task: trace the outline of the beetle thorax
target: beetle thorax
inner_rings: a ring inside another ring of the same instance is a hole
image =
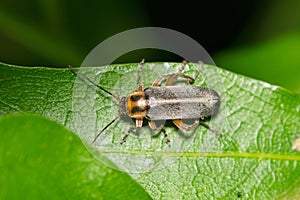
[[[127,113],[131,118],[140,119],[144,118],[146,115],[148,106],[148,102],[145,95],[144,91],[139,91],[131,94],[127,97]]]

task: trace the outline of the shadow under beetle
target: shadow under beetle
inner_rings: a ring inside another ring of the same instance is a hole
[[[91,143],[95,143],[98,137],[113,123],[122,116],[128,116],[133,119],[135,119],[136,126],[129,129],[119,143],[122,144],[126,142],[126,139],[132,129],[141,128],[143,123],[144,118],[148,120],[149,127],[153,130],[162,131],[164,135],[165,143],[170,146],[170,141],[168,138],[163,124],[158,127],[156,122],[162,120],[171,120],[180,129],[184,131],[189,131],[195,129],[200,124],[217,135],[221,134],[202,121],[206,118],[216,114],[220,105],[220,95],[215,91],[206,87],[196,86],[173,86],[178,77],[185,79],[187,82],[192,84],[198,76],[203,66],[203,62],[199,62],[199,69],[193,78],[182,73],[186,65],[186,61],[184,61],[179,72],[161,76],[154,81],[151,87],[143,89],[141,78],[142,69],[145,61],[143,59],[139,65],[138,78],[138,88],[136,92],[134,92],[126,97],[119,98],[101,86],[94,82],[83,74],[78,72],[70,66],[69,67],[72,71],[80,77],[116,99],[119,103],[119,114],[98,133]],[[188,124],[182,121],[185,119],[193,120],[193,124]],[[161,86],[162,80],[166,80],[165,86]]]

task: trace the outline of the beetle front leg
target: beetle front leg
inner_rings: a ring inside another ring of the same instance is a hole
[[[153,130],[155,130],[162,131],[164,135],[164,139],[166,144],[170,147],[171,147],[170,143],[171,141],[169,139],[163,124],[158,127],[156,125],[154,121],[150,120],[148,121],[149,127]]]
[[[127,138],[132,130],[135,129],[136,131],[137,127],[130,127],[126,133],[122,138],[120,142],[121,145],[125,143]]]

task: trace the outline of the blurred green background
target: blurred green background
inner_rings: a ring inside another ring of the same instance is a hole
[[[193,38],[203,46],[210,54],[218,66],[242,74],[288,88],[300,94],[300,1],[294,0],[281,1],[277,0],[270,1],[264,0],[222,1],[197,1],[198,4],[186,1],[178,2],[132,0],[124,1],[119,0],[101,1],[92,0],[82,1],[60,0],[0,0],[0,62],[20,65],[64,67],[70,64],[79,66],[87,54],[98,44],[109,37],[122,31],[138,27],[153,26],[169,28],[183,33]],[[168,52],[156,50],[140,50],[123,55],[115,63],[138,62],[144,57],[148,61],[172,61],[181,62],[181,58]]]

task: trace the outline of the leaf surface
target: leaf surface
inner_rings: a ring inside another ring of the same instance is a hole
[[[143,128],[139,136],[131,134],[124,145],[119,145],[120,138],[125,134],[131,123],[121,120],[109,127],[92,148],[89,144],[94,135],[118,114],[118,103],[106,94],[91,87],[85,82],[76,78],[69,70],[38,67],[34,68],[11,66],[2,64],[0,70],[0,115],[15,112],[31,112],[45,116],[65,126],[82,137],[93,154],[98,160],[102,155],[114,162],[108,165],[125,170],[132,177],[155,199],[235,199],[241,196],[242,198],[277,199],[292,198],[297,199],[297,191],[299,191],[299,165],[300,155],[298,151],[292,150],[293,143],[298,137],[300,130],[300,100],[299,96],[279,87],[232,73],[213,66],[205,66],[194,85],[204,85],[217,91],[221,97],[221,107],[217,116],[208,121],[209,125],[222,133],[223,137],[218,137],[200,126],[195,131],[190,138],[184,138],[171,123],[167,125],[167,132],[172,143],[172,147],[168,149],[164,143],[162,134],[155,137],[150,137],[151,132],[148,127]],[[137,89],[137,64],[125,64],[95,68],[84,68],[81,72],[113,93],[125,96]],[[143,70],[143,85],[148,88],[154,80],[161,75],[175,72],[180,68],[180,64],[168,63],[149,63]],[[191,76],[197,71],[197,64],[190,64],[184,73]],[[100,156],[94,152],[93,148],[100,148]]]
[[[84,147],[78,137],[60,125],[43,117],[31,114],[12,114],[0,119],[0,184],[0,198],[3,199],[151,199],[141,186],[134,181],[126,174],[106,167],[98,163],[89,153]]]

